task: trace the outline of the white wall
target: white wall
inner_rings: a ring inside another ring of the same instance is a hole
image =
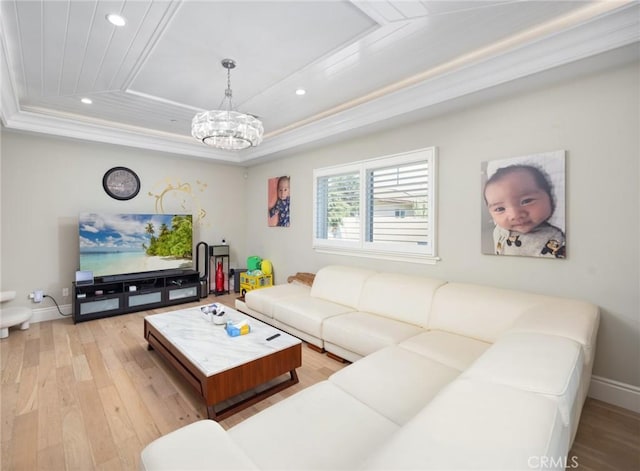
[[[126,213],[180,212],[194,214],[194,243],[201,241],[218,244],[224,236],[230,245],[232,266],[244,265],[244,245],[246,229],[244,187],[244,169],[175,155],[104,144],[91,143],[40,135],[2,131],[1,146],[2,249],[1,253],[2,289],[17,290],[18,298],[11,303],[39,308],[52,305],[49,300],[37,307],[27,300],[27,294],[35,289],[42,289],[63,305],[71,304],[72,297],[62,297],[62,287],[71,288],[79,262],[78,239],[78,214],[84,211]],[[121,201],[110,198],[101,187],[104,172],[115,166],[126,166],[135,171],[141,179],[141,190],[133,200]],[[156,206],[157,197],[170,186],[177,187],[190,184],[191,192],[168,191],[162,199],[164,212]],[[205,217],[197,221],[201,209]]]
[[[594,374],[640,387],[640,338],[639,267],[640,263],[639,200],[639,75],[637,64],[604,73],[414,124],[406,128],[330,146],[250,168],[247,189],[247,251],[273,261],[277,283],[286,282],[286,277],[298,271],[315,271],[326,264],[341,263],[392,271],[421,274],[454,281],[465,281],[583,299],[599,305],[603,311]],[[312,250],[312,171],[316,167],[386,155],[428,146],[439,147],[439,251],[442,261],[433,266],[318,254]],[[555,260],[482,255],[480,247],[480,163],[484,161],[560,149],[567,150],[567,260]],[[291,228],[268,228],[266,217],[267,179],[284,174],[291,175]]]

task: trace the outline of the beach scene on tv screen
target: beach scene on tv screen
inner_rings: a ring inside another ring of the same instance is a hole
[[[102,276],[182,268],[193,268],[192,251],[192,215],[142,214],[114,214],[82,213],[79,217],[80,269],[84,271],[92,271],[95,276]]]

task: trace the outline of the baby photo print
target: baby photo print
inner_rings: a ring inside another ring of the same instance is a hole
[[[290,223],[290,176],[281,176],[268,179],[268,227],[289,227]]]
[[[481,162],[481,189],[482,220],[481,237],[482,252],[486,254],[557,258],[566,258],[565,195],[565,151],[554,151],[499,160]]]

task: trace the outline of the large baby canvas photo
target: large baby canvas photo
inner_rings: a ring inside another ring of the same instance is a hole
[[[276,177],[268,179],[268,227],[290,227],[290,176],[284,175],[285,176]]]
[[[555,151],[498,160],[481,162],[482,213],[481,242],[483,254],[557,258],[566,258],[565,187],[565,151]]]

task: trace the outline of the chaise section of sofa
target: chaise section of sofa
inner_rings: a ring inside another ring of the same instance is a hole
[[[200,420],[157,439],[145,447],[141,453],[140,466],[142,471],[174,471],[178,470],[187,471],[201,471],[206,469],[229,470],[255,470],[259,469],[248,457],[244,450],[240,447],[218,423],[210,420]]]
[[[261,469],[296,470],[354,470],[361,465],[363,456],[368,456],[385,444],[400,429],[398,425],[329,381],[322,381],[260,412],[228,430],[230,438],[245,451],[249,459]]]
[[[371,455],[364,457],[365,462],[361,469],[370,470],[503,470],[507,471],[539,469],[549,469],[548,463],[566,463],[566,457],[569,446],[569,434],[554,401],[544,396],[489,382],[460,379],[451,383],[383,446]]]
[[[225,432],[219,424],[211,421],[196,422],[158,439],[143,450],[141,462],[142,470],[224,470],[228,469],[317,470],[354,470],[362,463],[362,456],[370,455],[387,441],[398,431],[399,426],[329,381],[322,381],[249,418]]]

